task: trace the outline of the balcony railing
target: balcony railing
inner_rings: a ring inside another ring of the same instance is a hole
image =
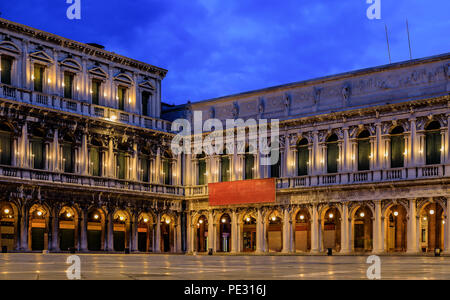
[[[119,179],[98,177],[75,174],[61,173],[48,171],[6,166],[0,166],[0,176],[9,177],[33,181],[42,181],[72,185],[77,185],[113,189],[118,189],[128,191],[134,191],[182,196],[184,195],[184,187],[180,186],[172,186],[160,184],[141,182],[129,180],[123,180]]]
[[[67,99],[59,96],[36,92],[7,85],[0,84],[0,97],[7,99],[11,99],[26,103],[30,103],[38,106],[42,106],[79,114],[91,117],[100,118],[110,121],[150,129],[168,132],[170,131],[170,122],[165,120],[157,119],[133,113],[127,112],[112,108],[91,104],[86,101],[82,101],[71,99]]]

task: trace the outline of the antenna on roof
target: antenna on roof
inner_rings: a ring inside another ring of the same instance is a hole
[[[390,49],[388,35],[388,31],[386,23],[385,26],[386,36],[387,44],[389,59],[389,64],[391,64],[391,60]]]
[[[406,19],[406,25],[408,37],[409,51],[410,56],[410,60],[412,60],[412,55],[411,46],[410,35],[409,28],[408,19]]]

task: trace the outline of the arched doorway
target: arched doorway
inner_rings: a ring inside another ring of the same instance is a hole
[[[220,219],[219,228],[219,241],[218,239],[219,244],[217,248],[219,252],[230,252],[231,248],[231,219],[229,215],[227,214],[223,214]]]
[[[295,251],[308,252],[311,250],[311,222],[310,215],[307,209],[303,208],[298,211],[295,218]]]
[[[268,248],[269,252],[281,252],[282,248],[282,220],[280,216],[275,212],[268,216],[267,235]]]
[[[420,247],[423,252],[433,251],[436,249],[443,249],[444,243],[444,228],[445,224],[444,217],[444,211],[442,207],[439,203],[429,203],[422,208],[420,212],[420,233]]]
[[[243,221],[242,231],[243,247],[242,251],[245,252],[255,252],[256,250],[256,218],[250,215],[246,215],[248,216],[244,216]]]
[[[76,212],[73,208],[67,207],[63,207],[59,214],[59,246],[61,251],[68,251],[72,248],[75,248],[75,241],[77,238],[77,230],[76,223],[77,217]]]
[[[174,223],[173,218],[166,214],[161,217],[161,252],[173,252],[174,238]]]
[[[121,252],[125,250],[125,248],[129,248],[129,221],[130,219],[127,212],[121,210],[116,212],[113,217],[113,247],[114,251]]]
[[[386,247],[385,249],[389,252],[402,252],[406,251],[407,218],[406,220],[407,213],[406,209],[401,205],[395,204],[388,208],[386,212],[385,222],[386,234]]]
[[[5,246],[8,252],[14,250],[16,241],[16,213],[17,211],[13,205],[9,203],[1,203],[0,208],[0,250]]]
[[[201,215],[198,219],[196,226],[196,246],[197,252],[206,252],[208,247],[208,221],[206,217],[207,216]]]
[[[146,213],[142,213],[139,217],[138,220],[138,251],[141,252],[151,252],[153,247],[153,219],[150,215]]]
[[[40,251],[48,249],[48,235],[47,226],[48,214],[47,210],[43,207],[39,205],[33,205],[29,213],[29,239],[30,243],[29,244],[30,250],[35,251]]]
[[[88,251],[100,251],[104,249],[103,243],[104,239],[104,227],[105,219],[104,215],[100,210],[96,209],[93,209],[88,212],[87,237],[88,241]]]
[[[358,252],[363,252],[372,251],[373,247],[373,226],[372,211],[367,206],[361,206],[355,210],[352,217],[352,222],[353,244],[352,242],[353,251]]]
[[[323,246],[325,250],[330,248],[337,252],[339,252],[341,248],[341,216],[339,211],[336,207],[328,208],[322,216],[322,220]]]

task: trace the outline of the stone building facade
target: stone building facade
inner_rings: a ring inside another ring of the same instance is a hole
[[[450,253],[449,203],[450,159],[449,149],[450,93],[450,53],[442,55],[368,69],[162,109],[161,86],[166,70],[109,52],[94,44],[83,44],[0,18],[0,219],[0,245],[9,251],[79,251],[192,252],[257,253],[319,253],[331,248],[341,253],[402,251],[410,253],[433,251],[437,248]],[[171,122],[180,117],[191,119],[195,111],[201,111],[204,119],[280,119],[280,161],[274,166],[263,166],[260,154],[235,152],[218,155],[173,154],[170,145],[175,133],[171,131]],[[275,177],[275,202],[226,205],[210,205],[208,183],[226,183]]]

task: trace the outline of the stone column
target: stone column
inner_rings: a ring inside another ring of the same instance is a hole
[[[379,201],[374,201],[375,205],[375,213],[373,229],[373,253],[382,253],[384,250],[384,239],[382,233],[382,228],[383,224],[382,219],[381,205],[381,201],[377,200]]]
[[[52,221],[52,241],[51,250],[56,251],[60,251],[59,242],[59,233],[58,235],[59,229],[59,218],[57,214],[58,213],[56,213]]]
[[[180,253],[182,252],[181,241],[181,228],[182,230],[181,221],[181,214],[178,214],[177,216],[177,220],[175,233],[177,237],[176,242],[176,247],[175,251],[176,253]]]
[[[88,214],[87,209],[83,208],[81,211],[81,218],[79,218],[80,234],[79,238],[80,240],[80,245],[79,250],[82,251],[86,251],[88,250],[87,235],[87,222]]]
[[[231,251],[232,253],[236,253],[239,252],[238,247],[238,224],[237,215],[235,210],[233,210],[231,218],[231,223],[232,221],[231,227],[232,225],[231,232],[232,239],[231,242]]]
[[[262,213],[260,208],[258,209],[257,210],[256,229],[256,253],[262,253],[263,251],[263,242],[262,244],[263,235],[262,230],[263,232],[262,223]]]
[[[114,250],[113,237],[113,229],[114,231],[113,222],[113,215],[112,211],[108,213],[106,223],[106,230],[107,234],[106,239],[106,251],[112,251]]]
[[[159,212],[157,216],[156,231],[156,237],[154,242],[155,248],[155,253],[161,253],[161,244],[160,246],[161,238],[161,215]]]
[[[312,217],[311,244],[311,253],[319,253],[320,251],[320,242],[319,244],[320,238],[320,234],[319,232],[320,228],[318,212],[317,205],[313,203],[312,212]]]
[[[132,214],[131,229],[131,246],[130,251],[133,252],[137,252],[138,250],[138,216],[137,212],[134,212],[133,216]]]
[[[409,202],[409,210],[408,214],[409,214],[408,222],[407,227],[408,225],[407,232],[407,252],[410,253],[418,253],[417,242],[416,244],[417,234],[417,224],[416,203],[416,199],[410,199]]]
[[[212,249],[213,252],[216,252],[216,225],[214,222],[214,216],[212,211],[209,211],[208,220],[208,239],[207,243],[208,249]]]
[[[23,207],[22,210],[22,216],[20,226],[20,231],[21,231],[20,235],[21,239],[21,243],[20,250],[23,251],[27,251],[29,250],[28,239],[28,233],[29,211],[27,207]]]
[[[448,197],[446,203],[445,219],[444,217],[445,222],[444,227],[444,253],[449,254],[450,254],[450,200]]]
[[[290,238],[291,240],[290,233],[290,228],[289,230],[290,225],[289,208],[284,208],[283,211],[283,231],[282,242],[283,240],[282,249],[282,253],[288,253],[290,250]]]
[[[341,224],[341,253],[349,253],[350,251],[350,246],[349,239],[350,241],[349,233],[350,229],[349,222],[349,216],[348,207],[345,203],[342,206],[342,211],[343,211],[342,215]]]

